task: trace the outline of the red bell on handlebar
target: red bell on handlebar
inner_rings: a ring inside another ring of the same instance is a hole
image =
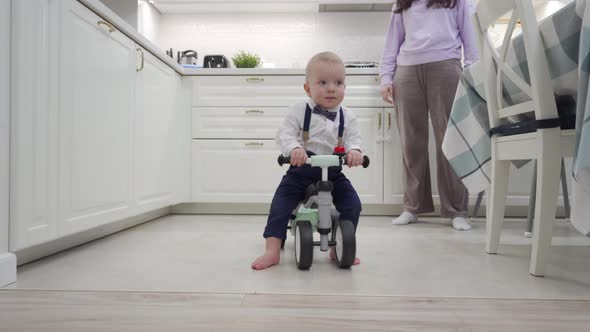
[[[339,146],[335,146],[334,151],[335,154],[344,154],[346,153],[345,148],[344,146],[338,145]]]

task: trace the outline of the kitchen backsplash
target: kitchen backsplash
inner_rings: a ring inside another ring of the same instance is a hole
[[[142,0],[139,4],[138,30],[163,50],[173,49],[175,51],[191,49],[198,52],[198,64],[202,65],[204,55],[225,55],[229,60],[239,49],[255,53],[261,57],[264,66],[273,65],[277,68],[303,68],[311,56],[318,52],[328,50],[336,52],[346,61],[370,61],[379,62],[384,45],[384,39],[391,14],[386,12],[352,13],[236,13],[178,14],[160,14],[148,1]],[[537,16],[541,20],[573,0],[547,1],[537,7]],[[494,40],[498,45],[501,41],[507,24],[496,24]]]
[[[278,14],[221,13],[202,15],[183,15],[173,14],[161,15],[157,21],[157,34],[151,38],[159,47],[165,50],[171,48],[175,51],[190,49],[198,51],[198,64],[201,65],[204,55],[224,54],[229,60],[239,49],[259,54],[265,66],[273,65],[277,68],[303,68],[311,56],[318,52],[328,50],[336,52],[346,61],[372,61],[379,62],[384,45],[384,39],[391,13],[306,13]]]

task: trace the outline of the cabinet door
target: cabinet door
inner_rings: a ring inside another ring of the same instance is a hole
[[[389,204],[403,204],[404,187],[403,180],[403,159],[400,139],[396,115],[396,110],[393,108],[386,108],[384,111],[385,117],[384,122],[385,122],[383,143],[384,147],[384,203]]]
[[[146,51],[138,48],[139,56],[138,71],[136,77],[134,147],[134,196],[139,212],[166,206],[172,202],[174,187],[173,175],[174,147],[175,136],[179,134],[175,127],[175,90],[179,88],[176,72]]]
[[[276,189],[288,166],[279,167],[276,160],[280,152],[273,140],[193,140],[192,147],[192,189],[193,201],[200,202],[262,203],[270,203]]]
[[[349,179],[356,190],[363,204],[381,204],[383,201],[383,154],[382,133],[384,124],[383,119],[383,109],[379,108],[354,108],[354,112],[357,118],[365,155],[370,158],[370,164],[368,168],[357,167],[353,168],[343,167],[343,171]]]
[[[77,1],[63,1],[60,54],[60,128],[59,151],[59,233],[63,235],[83,230],[128,216],[132,199],[131,191],[132,125],[132,110],[134,106],[135,44],[119,31],[112,29],[101,19]]]
[[[55,1],[36,0],[12,1],[11,18],[11,49],[12,55],[10,61],[11,86],[10,149],[10,250],[15,251],[57,238],[56,216],[57,196],[57,174],[56,166],[58,128],[57,121],[58,112],[57,103],[57,66],[53,65],[57,60],[59,13],[59,3]]]

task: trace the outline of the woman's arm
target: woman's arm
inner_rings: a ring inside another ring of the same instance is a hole
[[[392,84],[397,65],[397,58],[402,44],[405,38],[405,32],[403,24],[402,15],[391,12],[392,14],[385,42],[385,46],[380,65],[380,72],[381,86],[390,85]],[[396,5],[394,2],[394,8]]]
[[[458,15],[457,19],[459,32],[463,43],[464,63],[466,67],[477,61],[479,58],[477,47],[477,39],[475,35],[475,31],[472,25],[471,17],[475,12],[475,8],[471,0],[458,0]]]

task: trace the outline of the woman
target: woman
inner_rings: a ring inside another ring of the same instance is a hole
[[[399,131],[401,140],[404,170],[404,212],[391,222],[395,225],[404,225],[418,221],[417,214],[434,211],[430,183],[430,176],[428,154],[428,115],[430,114],[436,142],[438,185],[441,204],[441,216],[449,219],[456,230],[467,230],[472,229],[467,219],[468,193],[461,181],[454,172],[442,151],[442,143],[462,69],[461,60],[463,50],[465,66],[470,65],[478,59],[475,34],[471,24],[471,18],[474,8],[471,0],[396,0],[394,4],[380,70],[382,98],[386,101],[395,104]]]

